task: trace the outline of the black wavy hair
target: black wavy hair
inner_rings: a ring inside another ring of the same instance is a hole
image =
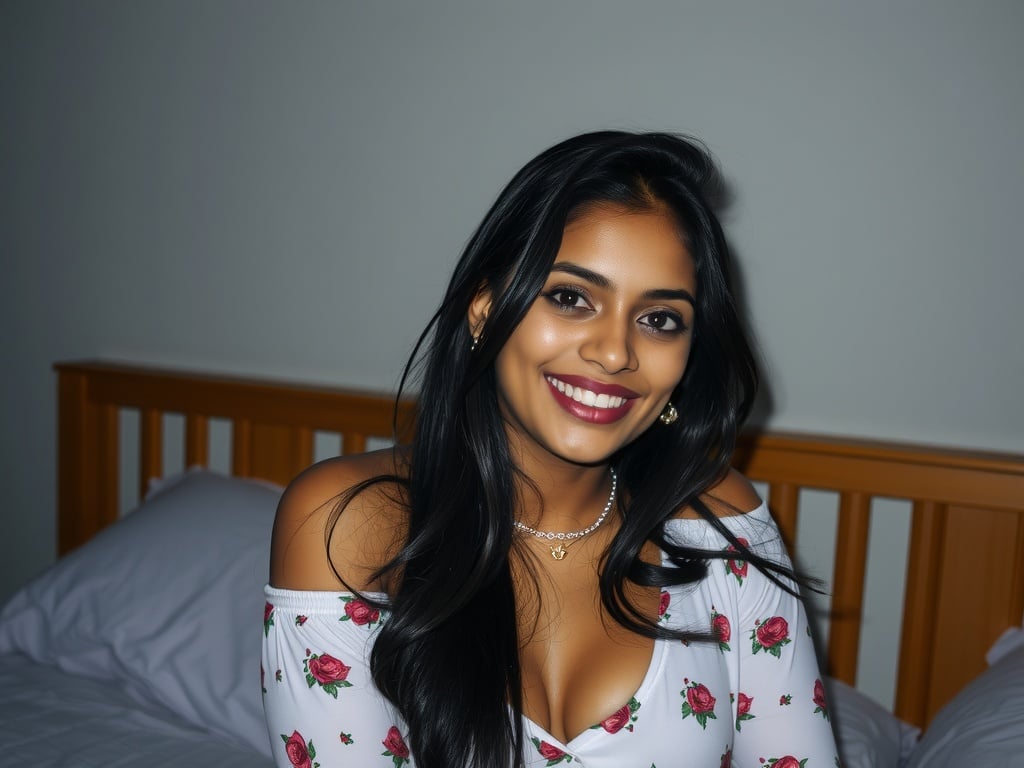
[[[670,398],[681,414],[674,426],[655,425],[613,457],[620,481],[622,524],[602,560],[600,597],[610,616],[632,631],[654,638],[710,638],[666,629],[630,603],[625,582],[658,587],[695,582],[705,577],[708,559],[724,555],[682,547],[666,537],[662,525],[686,506],[693,509],[732,543],[735,550],[789,591],[793,573],[752,553],[731,534],[701,499],[727,473],[739,430],[752,405],[758,382],[756,364],[731,290],[728,246],[709,200],[722,187],[719,174],[707,151],[697,141],[666,133],[604,132],[587,133],[561,142],[528,162],[502,191],[467,244],[440,305],[417,344],[403,376],[401,390],[419,375],[420,391],[415,436],[399,476],[375,477],[343,496],[336,516],[353,496],[375,483],[398,483],[396,501],[408,509],[408,535],[398,555],[378,573],[396,584],[387,606],[391,613],[374,644],[370,665],[376,686],[395,704],[408,726],[408,744],[420,768],[522,766],[524,740],[515,594],[510,569],[519,480],[510,451],[498,401],[494,359],[542,290],[568,222],[596,205],[612,205],[631,211],[664,211],[673,216],[695,264],[697,287],[692,346],[686,372]],[[471,301],[486,287],[493,299],[475,351],[467,319]],[[651,541],[668,555],[669,566],[644,564],[639,553]]]

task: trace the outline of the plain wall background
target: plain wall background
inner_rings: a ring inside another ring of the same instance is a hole
[[[1024,451],[1024,422],[1018,393],[1024,374],[1021,241],[1024,5],[1014,0],[915,2],[538,2],[275,2],[260,0],[6,1],[0,4],[0,320],[4,329],[0,453],[6,473],[0,549],[0,598],[54,558],[54,360],[100,357],[390,389],[416,335],[434,308],[457,253],[503,183],[533,154],[572,133],[604,127],[681,131],[703,137],[724,168],[734,199],[722,216],[737,256],[753,329],[762,347],[770,393],[764,405],[770,427]],[[902,578],[898,553],[891,579]]]

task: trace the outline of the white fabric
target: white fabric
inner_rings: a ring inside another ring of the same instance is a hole
[[[630,703],[564,744],[527,719],[527,763],[531,768],[569,763],[585,768],[621,768],[632,765],[678,767],[682,748],[688,765],[711,766],[730,765],[734,768],[834,768],[837,754],[821,691],[821,680],[803,606],[752,567],[720,560],[710,562],[708,577],[699,584],[668,590],[662,618],[671,626],[707,631],[718,616],[726,617],[730,628],[725,644],[657,641],[648,674]],[[348,593],[278,591],[268,586],[264,633],[265,704],[274,756],[282,768],[305,763],[306,753],[324,767],[346,765],[394,767],[410,766],[402,723],[369,680],[368,655],[377,628],[387,616],[375,616]],[[763,555],[777,561],[787,561],[777,530],[764,505],[750,514],[725,519],[731,530]],[[702,520],[680,520],[671,522],[670,534],[687,543],[709,549],[725,549],[726,542]]]
[[[122,691],[116,682],[92,680],[67,674],[52,666],[37,664],[21,654],[0,655],[0,768],[67,768],[71,766],[90,768],[195,768],[203,766],[222,768],[271,768],[270,758],[187,723],[170,711],[156,705],[142,705]]]
[[[261,605],[260,586],[266,582],[270,535],[280,488],[194,469],[163,486],[132,513],[65,558],[15,594],[0,613],[0,653],[20,652],[72,675],[115,683],[139,703],[163,705],[189,722],[269,755],[257,676],[259,639],[245,627],[258,627]]]
[[[914,749],[920,735],[920,729],[900,720],[879,704],[862,693],[840,681],[829,678],[824,683],[833,709],[835,729],[843,768],[898,768],[903,765]]]
[[[966,687],[942,708],[930,724],[908,764],[908,768],[961,768],[965,766],[1024,766],[1024,646],[1008,653]]]

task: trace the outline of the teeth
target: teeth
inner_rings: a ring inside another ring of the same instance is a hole
[[[622,397],[609,395],[605,393],[598,394],[590,390],[572,386],[553,377],[548,377],[548,381],[562,393],[575,401],[590,407],[601,409],[612,409],[620,407],[626,400]]]

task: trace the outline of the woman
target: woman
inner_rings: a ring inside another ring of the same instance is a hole
[[[555,766],[764,766],[813,768],[838,764],[807,623],[777,530],[751,486],[728,467],[736,436],[755,394],[757,373],[729,285],[727,244],[705,197],[718,178],[703,149],[675,135],[605,132],[579,136],[551,148],[526,165],[503,191],[465,249],[441,306],[416,348],[425,347],[415,441],[406,449],[335,459],[316,465],[292,482],[281,503],[275,527],[265,631],[265,702],[270,732],[280,766]]]

